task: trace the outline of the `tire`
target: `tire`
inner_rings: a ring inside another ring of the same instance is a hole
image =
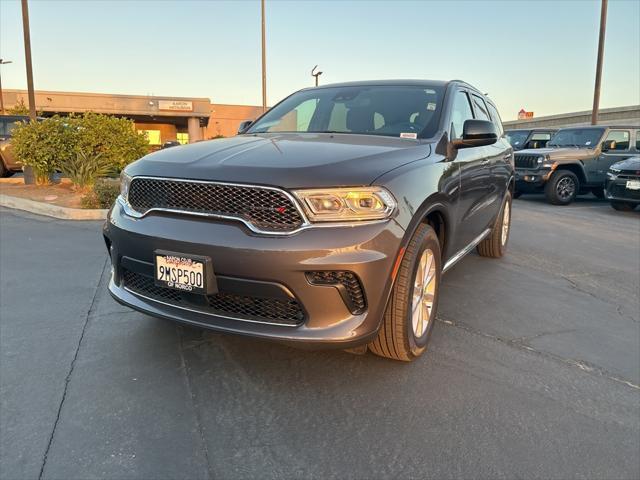
[[[513,194],[513,199],[517,199],[521,197],[522,196],[522,192],[515,191]]]
[[[5,167],[4,163],[0,157],[0,178],[4,178],[12,176],[15,173],[10,170],[9,170]]]
[[[511,194],[507,193],[505,200],[491,232],[487,237],[478,244],[477,251],[480,256],[492,258],[500,258],[505,254],[510,234],[512,204],[511,199]]]
[[[612,208],[618,211],[632,211],[635,209],[636,205],[632,203],[619,201],[610,201]]]
[[[556,170],[553,174],[545,186],[545,195],[549,203],[556,205],[567,205],[574,201],[577,194],[580,190],[580,183],[578,178],[573,172],[566,170]]]
[[[378,334],[375,340],[367,346],[376,355],[400,361],[413,361],[425,352],[436,318],[442,266],[441,261],[441,247],[435,231],[428,224],[421,224],[412,237],[403,256]],[[427,280],[428,288],[421,288],[419,283],[424,283],[423,271],[428,273],[432,280]],[[421,292],[428,292],[430,297],[414,296],[417,286]],[[418,313],[426,313],[428,317],[424,323],[419,321]],[[428,301],[429,297],[432,301],[430,312],[423,300]],[[418,307],[414,323],[413,307],[414,301]],[[418,268],[424,265],[428,267],[430,261],[431,268]]]
[[[591,189],[591,193],[597,198],[600,199],[604,199],[605,197],[604,187],[596,187]]]

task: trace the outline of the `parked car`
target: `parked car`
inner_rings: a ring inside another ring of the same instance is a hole
[[[350,82],[301,90],[286,98],[254,122],[244,122],[239,136],[161,150],[128,165],[122,175],[121,193],[105,224],[104,235],[114,270],[108,289],[118,302],[148,314],[206,328],[308,346],[366,350],[397,360],[411,361],[424,352],[436,317],[442,275],[475,247],[481,256],[498,258],[504,254],[510,234],[511,195],[514,185],[512,150],[504,135],[494,103],[473,87],[463,82],[413,81]]]
[[[640,203],[640,155],[636,155],[620,162],[615,163],[610,167],[608,172],[605,187],[605,195],[614,209],[624,211],[629,211],[635,209]]]
[[[524,150],[515,153],[516,181],[515,198],[524,193],[544,192],[548,201],[556,205],[568,205],[579,195],[591,192],[598,198],[604,198],[604,189],[607,171],[612,164],[636,154],[640,153],[640,131],[637,126],[589,126],[565,128],[558,131],[547,144],[547,148]]]
[[[526,149],[544,148],[558,129],[536,128],[538,129],[513,129],[505,131],[507,138],[515,151]]]
[[[0,115],[0,177],[7,177],[12,175],[16,172],[22,170],[22,165],[17,162],[17,160],[13,154],[11,146],[12,131],[14,127],[18,122],[29,121],[29,117],[20,115]]]

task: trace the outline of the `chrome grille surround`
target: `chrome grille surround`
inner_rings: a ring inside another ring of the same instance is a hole
[[[241,221],[254,233],[270,235],[290,235],[311,226],[299,205],[292,195],[283,189],[267,186],[174,178],[138,176],[134,176],[129,187],[128,199],[118,197],[118,201],[128,215],[137,218],[142,217],[153,211],[158,211]]]

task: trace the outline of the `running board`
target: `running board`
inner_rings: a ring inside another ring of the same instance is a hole
[[[484,231],[477,237],[468,245],[453,256],[446,262],[441,273],[445,273],[466,255],[482,241],[486,237],[491,233],[491,229],[489,227]]]

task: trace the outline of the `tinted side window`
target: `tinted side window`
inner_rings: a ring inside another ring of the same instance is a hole
[[[630,132],[621,130],[611,130],[608,134],[605,140],[605,145],[611,150],[628,150],[630,143]]]
[[[461,91],[458,91],[455,96],[451,114],[451,139],[458,139],[462,137],[464,122],[469,119],[474,119],[473,114],[467,94]]]
[[[477,95],[473,94],[472,96],[474,104],[474,109],[476,114],[476,118],[483,120],[491,121],[487,108],[484,101]]]
[[[5,119],[1,119],[0,122],[0,134],[1,136],[5,136],[7,132],[6,127],[6,121]]]
[[[500,136],[501,136],[504,132],[502,124],[501,119],[497,110],[491,103],[487,103],[488,107],[491,114],[491,116]]]
[[[635,141],[636,150],[640,150],[640,130],[637,130],[636,133],[636,143]]]

